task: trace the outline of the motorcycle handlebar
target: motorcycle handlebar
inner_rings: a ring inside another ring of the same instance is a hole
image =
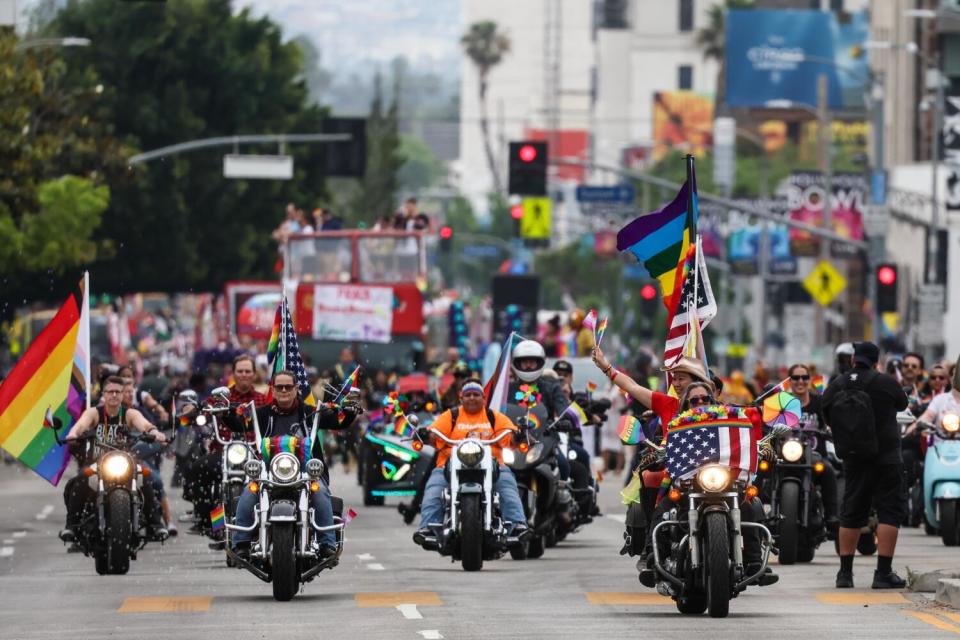
[[[441,432],[431,427],[427,429],[428,432],[433,434],[441,440],[452,446],[456,446],[467,439],[455,440],[449,438]],[[509,430],[505,430],[493,439],[487,440],[473,439],[476,443],[483,445],[491,445],[496,443],[513,432]]]

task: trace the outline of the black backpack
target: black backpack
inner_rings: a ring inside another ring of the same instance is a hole
[[[488,406],[485,409],[486,416],[491,427],[491,428],[495,428],[495,415],[493,411]],[[459,417],[460,405],[451,409],[451,425],[456,426]]]
[[[866,390],[879,373],[873,371],[860,369],[849,372],[840,380],[841,388],[832,400],[828,409],[828,417],[837,454],[840,458],[872,459],[876,457],[879,451],[876,422],[871,399]]]

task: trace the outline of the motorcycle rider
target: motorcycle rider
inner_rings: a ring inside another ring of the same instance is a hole
[[[933,398],[925,410],[914,423],[909,426],[904,433],[904,437],[915,436],[921,422],[938,425],[944,414],[949,413],[955,413],[960,414],[960,368],[958,368],[953,381],[953,388],[948,392],[941,393]]]
[[[823,435],[817,439],[817,448],[813,455],[814,461],[823,461],[827,456],[825,435],[828,431],[822,409],[821,396],[810,392],[810,370],[805,364],[794,364],[788,369],[791,391],[800,401],[802,406],[801,423],[814,428]],[[824,510],[825,523],[831,540],[835,536],[839,525],[838,508],[838,489],[836,471],[828,462],[821,473],[815,476],[815,480],[820,486]]]
[[[848,342],[838,344],[835,350],[836,368],[833,378],[846,374],[854,368],[854,349],[853,344]]]
[[[122,398],[125,380],[112,374],[106,378],[101,389],[103,405],[86,409],[67,434],[66,442],[76,442],[77,438],[92,429],[96,429],[96,441],[120,448],[128,448],[130,430],[152,435],[157,443],[166,443],[166,437],[137,410],[124,408]],[[59,536],[65,543],[74,541],[85,509],[92,505],[97,493],[89,486],[88,479],[82,472],[84,464],[80,464],[81,472],[67,483],[64,489],[64,499],[67,510],[66,524]],[[144,514],[147,521],[147,536],[155,540],[164,540],[168,534],[161,517],[161,513],[153,486],[149,481],[141,484],[144,500]],[[74,454],[79,456],[82,452],[74,445],[70,447]]]
[[[462,439],[474,434],[483,439],[492,439],[498,436],[505,430],[516,431],[516,427],[508,417],[498,412],[484,407],[484,389],[477,380],[469,380],[461,389],[460,406],[442,413],[431,426],[451,439]],[[436,438],[437,462],[427,482],[422,502],[420,526],[413,536],[414,542],[422,546],[429,540],[433,540],[435,536],[429,525],[442,524],[443,512],[443,492],[449,485],[445,472],[445,467],[451,453],[451,446]],[[513,524],[512,536],[524,537],[529,530],[513,472],[503,463],[502,448],[511,444],[512,434],[490,447],[492,452],[499,465],[499,472],[495,476],[494,488],[499,496],[503,519]]]
[[[272,403],[256,409],[256,418],[263,438],[286,436],[305,438],[310,435],[313,416],[299,399],[297,380],[292,372],[285,370],[275,373],[272,385],[273,397]],[[339,430],[350,426],[362,410],[355,402],[347,401],[339,409],[344,415],[342,422],[338,419],[338,407],[319,406],[318,429]],[[331,497],[328,487],[329,478],[325,466],[325,476],[319,480],[321,489],[312,494],[311,499],[317,522],[322,528],[334,525]],[[254,523],[254,512],[259,496],[250,491],[249,484],[239,498],[236,511],[236,524],[247,528]],[[326,558],[336,554],[336,536],[334,530],[320,532],[320,556]],[[252,531],[237,531],[233,539],[233,550],[243,556],[249,552]],[[322,453],[316,443],[313,443],[313,456],[322,460]]]

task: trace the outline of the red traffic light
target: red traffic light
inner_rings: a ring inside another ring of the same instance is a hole
[[[524,215],[524,209],[522,204],[518,204],[512,206],[510,210],[511,217],[516,220],[522,219]]]
[[[647,284],[641,288],[640,293],[641,297],[645,300],[653,300],[657,294],[656,289],[653,285]]]
[[[532,145],[524,145],[519,149],[518,154],[519,158],[524,162],[533,162],[537,156],[537,152],[536,148]]]
[[[894,284],[897,278],[897,273],[894,267],[888,266],[881,266],[877,272],[877,278],[880,283],[888,286]]]
[[[453,232],[452,227],[448,226],[444,226],[440,228],[439,233],[440,238],[446,240],[452,238]]]

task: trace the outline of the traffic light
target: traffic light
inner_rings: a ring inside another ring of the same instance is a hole
[[[452,249],[453,230],[451,226],[447,225],[440,228],[439,233],[439,248],[442,253],[450,253]]]
[[[508,192],[514,195],[534,195],[543,196],[547,195],[547,180],[548,148],[546,142],[526,141],[509,143],[509,169]]]
[[[641,334],[646,338],[652,337],[653,333],[653,325],[658,312],[657,288],[651,284],[646,284],[640,289],[641,307]]]
[[[878,266],[875,273],[876,297],[877,313],[883,313],[896,312],[898,308],[898,269],[896,265],[887,263]]]

